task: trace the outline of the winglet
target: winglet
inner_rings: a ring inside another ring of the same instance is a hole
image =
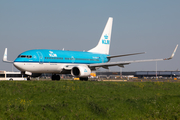
[[[177,44],[171,56],[171,57],[163,59],[165,60],[169,60],[173,58],[178,47],[178,44]]]
[[[5,48],[3,59],[3,61],[7,61],[7,48]]]
[[[13,61],[8,61],[7,58],[7,48],[5,48],[3,59],[3,62],[13,63]]]

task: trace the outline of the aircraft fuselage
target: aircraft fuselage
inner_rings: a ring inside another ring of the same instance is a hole
[[[22,53],[15,59],[14,63],[15,67],[19,69],[21,71],[28,71],[34,73],[61,73],[61,72],[64,67],[65,66],[69,66],[73,65],[73,66],[81,64],[82,65],[92,64],[103,63],[107,62],[110,60],[106,57],[109,55],[93,53],[88,52],[74,51],[57,50],[41,49],[36,49],[34,50],[30,50]]]

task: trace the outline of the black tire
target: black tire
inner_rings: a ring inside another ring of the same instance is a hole
[[[51,79],[54,80],[55,80],[55,75],[52,75]]]
[[[52,75],[51,79],[54,80],[58,80],[59,82],[60,78],[60,75]]]
[[[83,78],[79,78],[80,81],[83,81]]]
[[[30,76],[29,77],[28,75],[27,80],[30,80]]]
[[[83,79],[86,81],[88,81],[88,77],[87,77]]]
[[[11,78],[8,80],[13,81],[13,79]]]
[[[60,81],[58,80],[60,80],[60,75],[56,75],[56,80]]]
[[[80,77],[80,80],[83,81],[88,81],[88,77]]]

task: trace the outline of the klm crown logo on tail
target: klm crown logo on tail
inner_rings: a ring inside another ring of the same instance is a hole
[[[110,40],[108,40],[108,36],[107,35],[108,34],[104,35],[104,39],[102,40],[102,44],[110,44]]]

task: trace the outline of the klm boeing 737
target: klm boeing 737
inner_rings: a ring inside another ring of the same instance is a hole
[[[125,61],[113,62],[109,62],[111,58],[127,56],[140,54],[144,54],[142,53],[138,53],[119,55],[115,55],[113,56],[109,55],[109,51],[111,39],[111,32],[112,28],[113,18],[110,17],[108,20],[103,32],[97,45],[97,46],[93,48],[86,52],[82,51],[71,51],[61,50],[43,49],[39,49],[29,50],[22,53],[13,61],[8,61],[7,58],[7,48],[5,48],[5,50],[3,60],[5,62],[13,63],[16,68],[20,70],[22,74],[25,74],[30,76],[34,73],[52,73],[52,80],[60,80],[60,78],[59,74],[71,74],[75,77],[79,77],[81,81],[82,80],[88,80],[88,76],[89,76],[92,70],[95,70],[101,67],[107,69],[111,66],[115,66],[124,67],[124,65],[127,65],[131,63],[140,62],[155,61],[168,60],[172,59],[178,46],[179,45],[176,46],[174,51],[170,58],[162,59],[153,59],[145,60]]]

